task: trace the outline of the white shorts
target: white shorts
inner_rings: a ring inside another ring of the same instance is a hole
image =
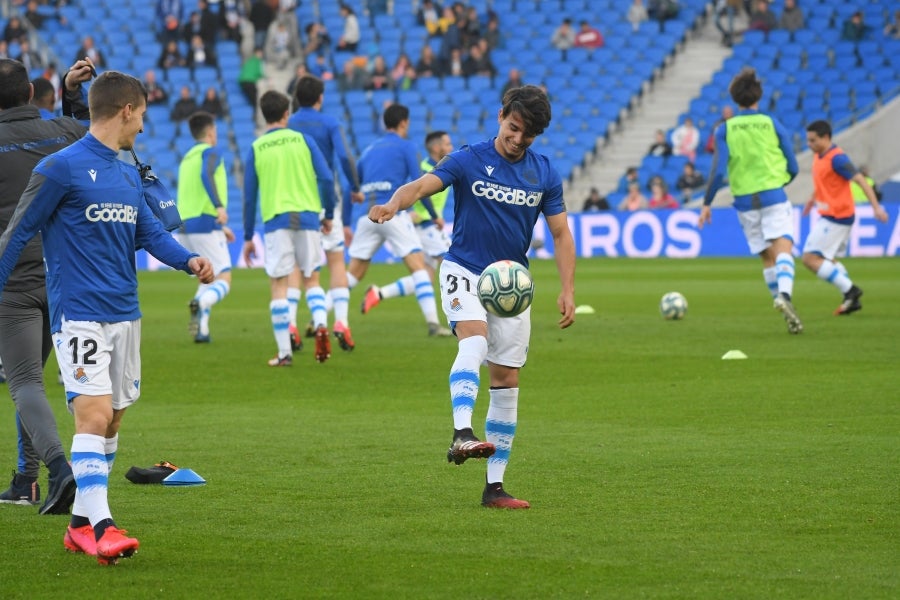
[[[224,231],[216,230],[208,233],[193,233],[189,234],[181,233],[176,236],[179,242],[188,250],[210,260],[216,276],[231,269],[232,263]]]
[[[771,245],[771,241],[783,237],[793,240],[793,208],[790,202],[786,201],[778,204],[745,211],[738,211],[738,217],[746,238],[750,251],[754,254],[759,254]]]
[[[390,244],[390,249],[394,255],[403,258],[414,251],[421,251],[421,245],[414,226],[408,213],[399,211],[391,220],[381,224],[374,223],[366,216],[360,217],[356,224],[356,230],[349,251],[349,257],[367,261],[371,260],[380,247],[386,242]]]
[[[323,265],[321,235],[318,230],[301,230],[279,229],[264,234],[265,252],[265,270],[269,277],[278,278],[288,276],[297,265],[305,278],[310,276]]]
[[[439,277],[442,307],[451,326],[462,321],[479,321],[486,322],[488,327],[488,346],[487,361],[498,365],[517,368],[522,367],[526,362],[531,330],[530,318],[531,306],[516,317],[502,318],[487,312],[478,298],[476,289],[479,276],[458,264],[444,260],[441,264]]]
[[[71,400],[78,395],[98,396],[112,394],[112,407],[117,410],[124,409],[136,402],[140,395],[141,371],[140,348],[141,320],[110,323],[87,321],[68,321],[63,318],[60,331],[52,335],[57,359],[71,412]]]
[[[836,223],[824,218],[819,218],[815,223],[807,238],[803,252],[818,254],[829,260],[833,260],[844,256],[850,236],[852,225]]]
[[[327,253],[339,251],[343,252],[344,246],[344,237],[343,226],[339,211],[339,207],[336,207],[334,217],[332,220],[332,228],[330,233],[326,234],[321,234],[322,244],[322,249]],[[320,216],[324,219],[324,213]]]
[[[415,226],[423,251],[427,257],[436,258],[443,257],[450,248],[451,243],[448,235],[440,228],[433,224],[426,227]]]

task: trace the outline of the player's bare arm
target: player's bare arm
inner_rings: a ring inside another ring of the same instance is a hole
[[[376,205],[371,208],[368,216],[371,221],[381,224],[391,219],[398,211],[407,209],[422,197],[430,196],[444,189],[443,183],[437,176],[427,173],[417,179],[398,188],[389,201],[382,205]]]
[[[568,227],[567,214],[565,212],[546,218],[548,226],[554,241],[554,254],[560,279],[561,289],[557,302],[561,317],[558,323],[560,328],[564,329],[572,325],[575,321],[574,283],[575,269],[575,250],[574,241]]]
[[[698,229],[702,229],[706,223],[711,223],[711,210],[710,206],[705,205],[701,207],[701,208],[698,220]]]
[[[242,254],[245,264],[250,265],[252,264],[252,260],[255,258],[256,254],[255,244],[252,240],[248,240],[244,242]]]

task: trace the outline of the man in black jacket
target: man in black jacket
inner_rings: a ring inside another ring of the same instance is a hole
[[[40,499],[37,477],[40,459],[49,469],[49,488],[46,500],[39,510],[40,514],[67,514],[73,501],[76,489],[75,481],[61,444],[54,416],[48,402],[43,384],[43,368],[52,347],[40,235],[35,237],[25,248],[0,298],[0,357],[6,368],[9,390],[16,407],[23,453],[9,489],[0,494],[0,502],[30,505],[37,504]],[[23,63],[9,59],[0,59],[0,162],[0,231],[5,230],[34,168],[40,160],[80,139],[88,128],[73,118],[42,119],[37,107],[29,104],[34,92]],[[65,95],[64,109],[77,119],[87,120],[90,114],[81,94],[81,83],[91,79],[92,66],[88,61],[78,60],[64,77]]]

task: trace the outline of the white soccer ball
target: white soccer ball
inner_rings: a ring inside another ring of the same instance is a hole
[[[668,292],[661,298],[659,308],[662,317],[668,320],[679,320],[685,317],[688,307],[687,299],[680,292]]]
[[[501,260],[488,265],[480,276],[477,285],[477,291],[480,301],[487,311],[500,317],[513,317],[525,311],[532,304],[534,284],[531,274],[524,265],[510,260]]]

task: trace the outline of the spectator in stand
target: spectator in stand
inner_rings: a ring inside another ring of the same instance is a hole
[[[894,39],[900,39],[900,10],[897,10],[894,14],[894,20],[886,25],[883,32],[885,37],[888,37]]]
[[[866,39],[869,35],[871,28],[863,22],[863,13],[857,10],[849,19],[844,22],[842,30],[841,39],[854,42],[858,42]]]
[[[193,96],[190,87],[185,85],[181,87],[179,100],[174,105],[170,115],[171,120],[177,122],[185,120],[200,108]]]
[[[242,39],[241,28],[241,22],[246,16],[246,8],[244,0],[222,0],[219,4],[219,23],[224,35],[224,39],[237,42],[240,47]]]
[[[722,44],[727,47],[733,46],[734,28],[734,22],[736,15],[741,11],[741,0],[718,0],[716,7],[716,13],[715,26],[722,34]],[[727,17],[727,29],[723,26],[722,21],[723,17]]]
[[[464,75],[463,68],[463,62],[461,50],[456,48],[451,51],[449,59],[445,68],[445,74],[458,77]]]
[[[33,87],[33,95],[30,104],[37,107],[42,119],[47,120],[53,119],[57,117],[55,113],[56,93],[50,81],[42,77],[32,79],[31,83]]]
[[[417,78],[415,68],[411,65],[407,66],[404,74],[400,80],[395,83],[395,87],[400,90],[408,90],[413,87]]]
[[[758,30],[766,33],[778,27],[777,20],[773,12],[769,10],[769,5],[768,0],[757,0],[756,4],[756,8],[750,18],[748,30]]]
[[[638,31],[641,23],[648,20],[648,13],[643,3],[643,0],[633,0],[632,4],[629,8],[626,19],[632,26],[633,31]]]
[[[303,49],[304,54],[308,56],[312,54],[318,54],[323,55],[327,51],[331,44],[331,39],[327,31],[323,25],[316,22],[312,22],[307,25],[305,29],[306,39],[306,43]]]
[[[263,62],[263,53],[262,48],[256,48],[253,54],[246,59],[242,65],[238,77],[239,87],[247,100],[254,109],[254,115],[257,107],[258,91],[258,82],[264,77]]]
[[[805,28],[805,22],[802,9],[798,6],[796,0],[785,0],[783,11],[779,20],[779,28],[793,32]]]
[[[651,196],[649,201],[648,208],[653,209],[675,209],[680,208],[679,202],[669,193],[665,183],[661,181],[656,181],[651,186]]]
[[[499,19],[496,13],[492,13],[487,22],[483,38],[487,42],[489,50],[492,50],[505,47],[505,42],[499,26]]]
[[[392,78],[394,87],[399,89],[402,82],[407,75],[407,71],[412,65],[408,55],[406,53],[400,52],[395,63],[391,69],[391,78]]]
[[[471,46],[482,39],[481,25],[479,16],[476,7],[470,5],[465,12],[465,22],[460,26],[461,40],[462,47],[466,48]]]
[[[438,28],[438,24],[442,11],[441,6],[432,0],[423,0],[417,12],[417,21],[419,25],[424,26],[431,36],[439,35]]]
[[[373,58],[371,68],[368,74],[367,80],[363,87],[366,90],[374,90],[391,89],[394,83],[391,77],[391,74],[382,55],[378,54]]]
[[[208,0],[198,0],[197,11],[200,15],[200,34],[207,46],[214,48],[219,35],[220,23],[218,16],[210,8]]]
[[[430,44],[424,44],[420,52],[420,56],[415,68],[417,77],[439,77],[443,75],[443,70],[441,64],[435,56]]]
[[[157,82],[155,71],[149,68],[145,73],[143,82],[142,82],[147,93],[147,102],[148,106],[162,104],[167,104],[168,100],[168,94],[164,88]]]
[[[96,68],[106,68],[107,64],[106,60],[102,52],[96,47],[92,36],[88,35],[83,38],[81,47],[76,54],[73,63],[85,58],[89,59]]]
[[[217,67],[217,59],[215,53],[211,48],[207,47],[200,35],[194,35],[191,41],[187,56],[187,66],[191,68],[206,66],[213,67]]]
[[[315,76],[323,80],[330,80],[334,79],[334,75],[328,63],[324,54],[314,54],[309,57],[306,66],[310,74]]]
[[[189,47],[195,35],[202,37],[201,32],[201,16],[199,11],[192,11],[189,16],[187,21],[182,25],[180,30],[181,38]]]
[[[186,60],[183,55],[182,55],[178,46],[178,42],[174,40],[170,40],[163,48],[162,52],[157,62],[158,68],[163,69],[182,67],[186,65]]]
[[[521,72],[516,68],[511,68],[509,71],[507,80],[502,87],[500,96],[501,102],[507,91],[514,88],[522,87],[524,83],[521,77]]]
[[[290,98],[294,98],[294,91],[299,80],[303,77],[310,74],[307,66],[304,62],[300,62],[296,67],[294,77],[290,81],[286,89],[287,94]]]
[[[457,15],[451,7],[450,12],[453,16],[453,20],[448,23],[446,30],[441,37],[441,43],[439,53],[439,58],[447,64],[454,49],[462,51],[462,37],[461,28],[465,27],[466,22],[464,13]]]
[[[276,15],[276,9],[278,5],[278,0],[257,0],[252,6],[249,15],[249,21],[253,25],[254,33],[254,48],[264,48],[269,27],[275,21]]]
[[[650,0],[648,6],[648,15],[650,19],[658,21],[662,32],[664,25],[664,21],[676,18],[679,12],[679,6],[677,0]]]
[[[27,36],[20,40],[19,47],[19,54],[16,58],[19,62],[23,63],[29,73],[30,72],[35,69],[43,68],[43,61],[40,54],[32,49],[31,48]]]
[[[356,52],[361,37],[359,22],[355,13],[351,7],[345,4],[341,4],[339,10],[344,22],[342,35],[340,37],[337,44],[337,50],[343,51]]]
[[[343,81],[345,89],[350,89],[357,90],[364,89],[369,82],[368,77],[368,68],[369,70],[368,59],[364,56],[358,56],[346,61],[343,66]],[[312,73],[316,75],[315,70],[311,69]]]
[[[55,62],[50,62],[41,76],[49,81],[53,86],[55,92],[55,96],[57,104],[60,104],[62,90],[61,89],[62,82]]]
[[[575,32],[573,28],[571,19],[565,18],[560,25],[554,32],[551,38],[551,42],[554,47],[562,51],[563,59],[565,60],[567,50],[573,47],[575,43]]]
[[[721,110],[721,116],[714,124],[705,144],[705,151],[712,154],[715,150],[715,133],[716,128],[734,115],[734,111],[731,105],[725,104]]]
[[[265,54],[266,58],[270,63],[274,63],[277,69],[282,70],[286,68],[289,62],[294,56],[292,47],[291,36],[285,21],[279,18],[273,24],[268,33]]]
[[[4,30],[3,38],[8,44],[12,44],[18,42],[22,39],[27,38],[27,30],[24,24],[18,16],[13,15],[8,21]]]
[[[184,18],[184,6],[182,0],[158,0],[156,11],[156,28],[157,36],[160,42],[165,45],[170,41],[177,38],[181,24]]]
[[[647,154],[651,156],[667,157],[672,154],[672,146],[666,138],[665,132],[661,130],[656,130],[655,135],[654,142],[649,149]]]
[[[453,8],[450,6],[445,6],[441,13],[441,17],[437,21],[432,24],[426,22],[425,27],[431,37],[443,37],[447,32],[451,26],[455,24],[456,18]]]
[[[64,26],[68,24],[67,20],[64,15],[56,11],[50,14],[42,14],[38,9],[39,3],[35,0],[29,0],[23,17],[36,29],[41,29],[48,19],[56,19],[60,25]]]
[[[603,47],[604,43],[604,37],[600,31],[593,27],[585,20],[581,20],[579,27],[579,31],[576,33],[574,47],[586,48],[592,50]]]
[[[691,161],[696,160],[696,151],[699,145],[700,139],[700,132],[694,125],[691,117],[686,117],[683,123],[674,130],[672,134],[672,153],[677,156],[686,156]]]
[[[479,76],[495,77],[496,73],[496,68],[480,43],[475,43],[469,49],[468,57],[464,60],[462,68],[464,77]]]
[[[639,175],[637,167],[631,166],[627,168],[626,172],[619,180],[616,191],[618,193],[627,193],[629,189],[629,185],[632,183],[639,183]]]
[[[200,107],[200,110],[210,113],[217,119],[222,119],[225,115],[225,110],[221,100],[218,95],[217,90],[211,86],[206,89],[203,101]]]
[[[610,207],[606,198],[600,195],[598,188],[592,187],[589,195],[585,200],[583,205],[582,212],[595,212],[609,210]]]
[[[684,165],[682,174],[679,177],[676,184],[677,189],[682,193],[682,202],[686,202],[690,201],[695,193],[701,190],[705,183],[705,177],[695,169],[693,162],[689,162]]]
[[[628,190],[626,195],[617,207],[619,211],[625,211],[632,212],[648,208],[648,202],[646,197],[641,192],[639,182],[633,182],[628,185]]]

